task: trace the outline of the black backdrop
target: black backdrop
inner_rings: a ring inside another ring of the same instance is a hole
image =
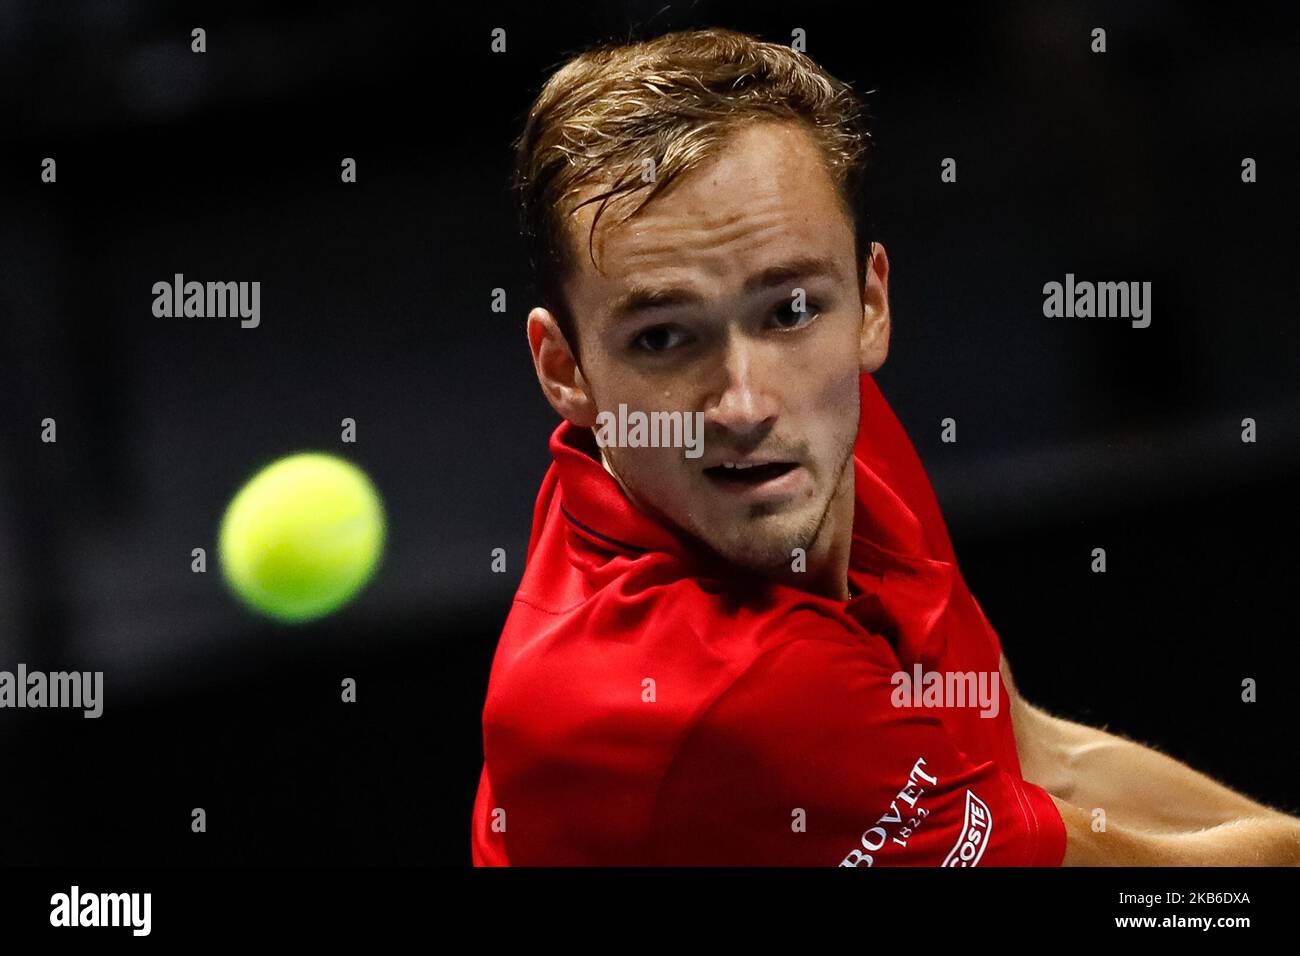
[[[876,140],[872,210],[892,263],[893,347],[878,379],[931,471],[967,579],[999,632],[1023,693],[1042,707],[1148,741],[1262,800],[1300,810],[1295,798],[1294,481],[1300,466],[1300,338],[1294,313],[1297,29],[1270,9],[1199,12],[1178,3],[1011,3],[983,10],[826,3],[482,4],[417,12],[359,2],[68,5],[0,3],[0,668],[104,670],[105,714],[0,710],[0,863],[469,863],[469,817],[481,761],[480,715],[492,653],[520,568],[553,417],[533,379],[522,328],[532,298],[507,188],[511,138],[548,71],[593,39],[724,25],[784,43],[802,27],[810,54],[868,96]],[[215,549],[216,526],[228,497],[261,463],[305,447],[336,451],[362,464],[382,490],[391,520],[383,570],[356,603],[330,619],[293,630],[261,622],[230,601],[217,572],[191,573],[191,548]],[[1065,276],[1153,282],[1153,324],[1042,317],[1042,284]],[[262,321],[154,318],[151,285],[178,272],[197,279],[262,281]],[[359,183],[339,183],[341,157],[357,158]],[[358,679],[358,703],[339,703],[341,678]],[[958,159],[958,183],[940,183],[941,158]],[[1108,52],[1089,53],[1091,28],[1107,29]],[[1107,548],[1109,572],[1089,572],[1092,548]],[[207,809],[209,832],[190,833],[191,808]],[[341,418],[357,420],[357,444],[339,443]],[[942,418],[958,419],[959,442],[939,441]],[[44,417],[58,420],[58,444],[39,442]],[[192,27],[207,29],[207,53],[189,52]],[[39,181],[43,157],[57,158],[58,183]],[[1258,420],[1258,443],[1240,442],[1242,418]],[[1245,677],[1259,680],[1259,702],[1240,702]],[[1259,182],[1240,181],[1245,156],[1258,160]],[[506,29],[507,53],[489,51],[492,28]],[[509,553],[507,574],[489,569],[495,547]],[[489,308],[496,287],[509,295],[505,315]]]

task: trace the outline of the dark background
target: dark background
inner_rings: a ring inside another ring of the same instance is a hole
[[[470,814],[482,757],[479,719],[495,642],[519,574],[554,415],[536,387],[522,329],[532,298],[508,192],[511,141],[548,72],[592,40],[719,24],[785,43],[802,26],[813,58],[869,96],[875,137],[873,216],[892,263],[893,348],[878,379],[930,470],[967,578],[999,633],[1023,694],[1047,709],[1147,741],[1259,799],[1296,811],[1293,485],[1300,468],[1300,340],[1295,311],[1298,30],[1274,9],[1151,3],[1011,3],[979,10],[834,3],[478,4],[419,12],[364,3],[229,2],[210,7],[142,2],[56,4],[0,1],[0,669],[105,671],[105,714],[0,709],[0,863],[469,863]],[[364,466],[385,496],[391,534],[381,573],[352,606],[319,623],[288,629],[253,617],[228,597],[216,565],[215,532],[228,498],[260,465],[307,448],[338,452]],[[1153,324],[1141,330],[1122,319],[1044,319],[1041,287],[1070,271],[1080,279],[1153,282]],[[262,326],[242,330],[237,319],[154,318],[151,285],[178,272],[195,279],[262,281]],[[342,157],[357,158],[359,183],[339,183]],[[209,573],[190,572],[191,548],[208,548]],[[358,679],[358,704],[339,703],[342,678]],[[940,419],[957,418],[959,442],[940,443]],[[1088,52],[1094,26],[1108,29],[1108,53]],[[40,183],[42,157],[57,158],[58,184]],[[940,183],[939,161],[958,159],[958,183]],[[1108,573],[1089,572],[1092,547],[1107,548]],[[1242,678],[1259,680],[1259,703],[1240,702]],[[43,417],[58,420],[58,444],[39,442]],[[338,441],[342,417],[357,419],[357,444]],[[1259,183],[1240,182],[1242,157],[1258,160]],[[190,833],[191,808],[207,809],[208,833]],[[1258,443],[1240,442],[1241,418],[1258,420]],[[508,53],[490,53],[490,30],[507,29]],[[189,52],[192,27],[208,30],[206,54]],[[508,574],[490,573],[494,547],[508,550]],[[495,287],[508,290],[508,314],[489,310]]]

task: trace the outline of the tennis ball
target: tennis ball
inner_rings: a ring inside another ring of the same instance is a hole
[[[233,592],[251,608],[286,623],[302,622],[328,615],[348,602],[368,581],[380,560],[385,536],[385,516],[377,490],[362,470],[341,458],[323,453],[300,453],[277,460],[255,475],[233,498],[220,524],[219,557],[225,579]]]

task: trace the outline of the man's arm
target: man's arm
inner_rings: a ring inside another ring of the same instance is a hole
[[[1253,843],[1252,833],[1264,841],[1300,824],[1296,819],[1243,796],[1174,759],[1119,736],[1049,715],[1019,697],[1004,656],[1000,663],[1002,678],[1011,700],[1013,725],[1023,777],[1047,790],[1053,797],[1085,811],[1090,822],[1095,808],[1104,811],[1108,831],[1116,828],[1150,834],[1184,834],[1209,828],[1228,828],[1219,833],[1209,829],[1198,840],[1210,853],[1220,841]],[[1282,830],[1255,827],[1251,821],[1270,821]]]
[[[1061,866],[1300,866],[1300,821],[1274,812],[1269,816],[1249,816],[1208,828],[1181,832],[1150,832],[1110,823],[1105,831],[1094,830],[1092,812],[1052,796],[1066,828],[1066,852]]]

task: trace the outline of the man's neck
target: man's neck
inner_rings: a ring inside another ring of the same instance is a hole
[[[807,549],[806,568],[797,571],[793,564],[783,566],[775,578],[783,583],[800,590],[846,602],[851,596],[848,580],[855,508],[854,491],[854,474],[851,458],[845,468],[838,487],[815,539]]]

